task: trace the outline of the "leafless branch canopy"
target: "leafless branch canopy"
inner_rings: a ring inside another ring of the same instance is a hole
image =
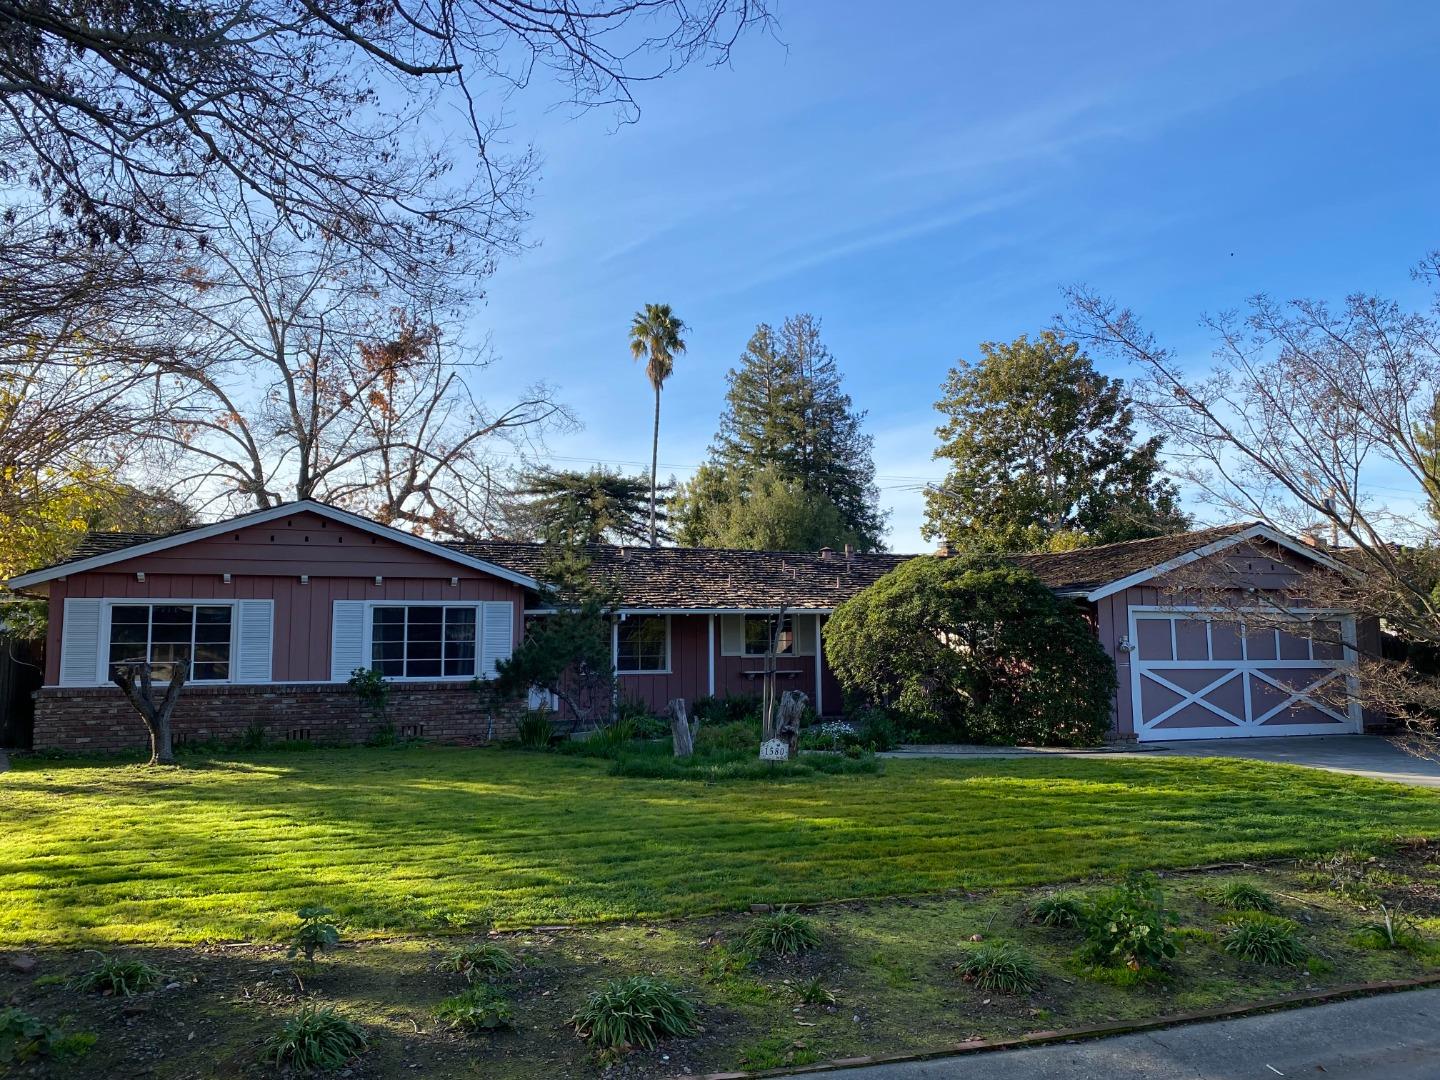
[[[1363,657],[1372,676],[1365,681],[1374,706],[1427,725],[1440,715],[1440,695],[1433,677],[1415,666],[1389,663],[1399,653],[1433,653],[1440,645],[1440,549],[1436,542],[1440,492],[1440,294],[1429,310],[1414,311],[1383,297],[1355,293],[1338,306],[1308,299],[1281,303],[1263,295],[1252,298],[1243,313],[1229,312],[1203,318],[1215,341],[1213,365],[1205,372],[1157,342],[1133,312],[1083,287],[1070,290],[1060,326],[1089,345],[1140,367],[1142,378],[1134,382],[1137,409],[1148,426],[1166,439],[1176,476],[1227,517],[1261,518],[1290,533],[1310,536],[1355,573],[1323,575],[1303,587],[1309,603],[1359,611],[1382,621],[1390,636],[1386,652]],[[1417,280],[1440,286],[1440,252],[1415,269]]]

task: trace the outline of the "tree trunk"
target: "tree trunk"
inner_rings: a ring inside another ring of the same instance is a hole
[[[800,731],[802,714],[808,702],[808,697],[804,692],[796,690],[786,690],[780,698],[779,714],[774,737],[784,741],[788,744],[789,757],[793,760],[798,752],[798,738]]]
[[[699,716],[687,720],[686,703],[684,699],[674,699],[669,704],[675,758],[686,758],[693,755],[695,735],[700,724]]]
[[[151,664],[147,663],[121,664],[112,678],[145,724],[150,738],[151,755],[148,765],[175,765],[171,722],[171,717],[187,677],[189,662],[188,655],[182,655],[172,666],[171,679],[161,700],[155,701]]]
[[[661,388],[658,383],[654,386],[655,394],[655,402],[652,444],[652,467],[650,481],[650,496],[648,530],[649,534],[649,545],[652,549],[657,546],[656,503],[658,476],[658,442],[660,422]]]

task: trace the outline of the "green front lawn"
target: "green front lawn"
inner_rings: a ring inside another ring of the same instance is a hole
[[[161,772],[128,765],[23,761],[0,779],[0,946],[279,938],[303,903],[327,903],[350,931],[440,930],[493,920],[508,926],[666,917],[776,903],[1060,882],[1142,866],[1160,868],[1311,853],[1407,835],[1440,836],[1440,794],[1303,769],[1234,760],[1036,759],[967,762],[886,761],[883,774],[715,784],[610,777],[602,760],[509,751],[412,748],[237,755]]]

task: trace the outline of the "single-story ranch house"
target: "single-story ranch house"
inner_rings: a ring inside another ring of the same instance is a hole
[[[49,600],[45,684],[36,694],[34,744],[37,749],[116,750],[143,745],[145,731],[109,680],[111,663],[142,658],[160,666],[190,652],[194,671],[173,718],[177,739],[234,739],[258,728],[278,739],[359,740],[374,728],[346,684],[355,668],[372,667],[392,682],[391,710],[403,735],[477,743],[510,735],[521,704],[488,716],[469,684],[492,673],[546,602],[536,577],[544,557],[541,545],[504,541],[437,543],[319,502],[291,503],[169,535],[92,534],[68,561],[12,579],[13,590]],[[1326,553],[1257,523],[1018,559],[1054,591],[1081,604],[1119,671],[1113,735],[1142,740],[1358,732],[1366,723],[1357,703],[1344,710],[1315,688],[1351,677],[1357,620],[1345,611],[1317,615],[1344,633],[1345,646],[1267,628],[1247,630],[1204,609],[1182,607],[1161,590],[1166,576],[1202,559],[1222,559],[1239,573],[1233,588],[1282,589],[1307,570],[1342,571]],[[661,713],[670,699],[757,693],[769,622],[781,606],[788,611],[780,678],[807,693],[822,716],[840,712],[842,691],[825,661],[821,629],[835,607],[911,556],[597,546],[590,551],[597,569],[618,581],[621,599],[611,641],[622,693]]]

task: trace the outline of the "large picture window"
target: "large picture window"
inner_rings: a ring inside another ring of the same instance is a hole
[[[745,656],[764,656],[769,650],[775,627],[775,617],[764,615],[746,615],[744,623],[745,638],[744,643]],[[795,638],[791,615],[784,618],[776,643],[776,655],[789,655],[795,652]]]
[[[188,656],[191,663],[186,679],[199,682],[228,681],[231,675],[232,607],[228,605],[180,604],[115,604],[110,609],[108,673],[112,678],[119,664],[138,662],[152,664],[152,677],[159,681],[169,681],[176,665]]]
[[[616,631],[617,651],[616,667],[620,673],[645,673],[666,672],[669,667],[669,619],[663,615],[631,615],[618,623]]]
[[[372,609],[371,668],[388,678],[407,678],[473,677],[476,673],[476,606],[407,605],[377,606]]]

